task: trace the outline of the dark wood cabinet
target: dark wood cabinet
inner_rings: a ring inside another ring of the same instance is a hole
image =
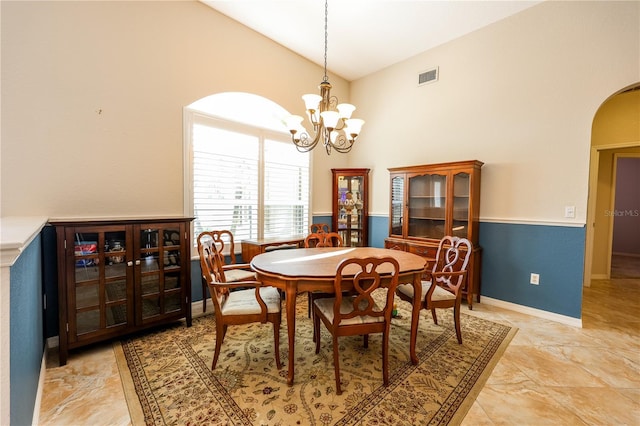
[[[56,227],[58,260],[59,334],[59,351],[60,365],[66,364],[69,350],[150,327],[185,318],[189,327],[191,323],[190,243],[189,225],[191,218],[164,218],[156,219],[72,220],[63,220],[49,222]]]
[[[469,273],[466,287],[463,292],[471,309],[475,293],[479,302],[481,250],[478,240],[480,191],[480,181],[482,162],[476,160],[396,168],[390,168],[390,201],[389,236],[385,241],[385,247],[408,251],[426,257],[429,261],[434,261],[440,239],[446,235],[456,236],[469,239],[474,247],[470,260]]]
[[[349,168],[345,169],[332,169],[333,178],[332,205],[332,231],[338,232],[341,236],[345,246],[354,247],[361,247],[368,246],[368,211],[369,169],[363,168]]]

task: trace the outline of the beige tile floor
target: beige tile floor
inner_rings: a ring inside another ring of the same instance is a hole
[[[578,328],[479,303],[470,313],[490,320],[517,326],[519,330],[482,390],[463,422],[465,426],[490,425],[640,425],[640,278],[616,278],[594,281],[583,293],[583,328]],[[73,352],[66,367],[58,367],[55,355],[48,361],[40,415],[40,425],[129,425],[130,421],[111,344],[107,343]],[[636,258],[622,263],[627,275],[640,277],[640,260]]]

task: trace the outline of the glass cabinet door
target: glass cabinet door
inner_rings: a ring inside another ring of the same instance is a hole
[[[143,324],[148,322],[154,321],[167,314],[177,313],[182,310],[182,289],[181,282],[183,274],[181,269],[182,243],[181,235],[185,232],[179,224],[154,224],[149,226],[143,225],[136,227],[134,233],[139,242],[136,246],[139,251],[135,256],[139,276],[136,301],[138,322]]]
[[[75,232],[68,232],[66,238],[67,244],[72,241],[74,256],[69,258],[73,263],[72,268],[66,269],[74,275],[68,279],[75,284],[68,287],[67,297],[72,302],[68,306],[75,306],[75,313],[69,311],[69,333],[71,342],[81,339],[89,338],[93,335],[102,333],[107,329],[126,327],[134,321],[131,302],[133,270],[127,266],[127,238],[126,227],[93,228],[89,227],[75,228]]]
[[[464,238],[468,238],[469,222],[470,192],[470,177],[469,173],[461,172],[454,175],[453,180],[453,216],[452,235]]]
[[[447,184],[447,176],[438,174],[423,174],[409,177],[408,215],[409,219],[408,236],[411,237],[421,238],[440,239],[445,236],[446,226]]]
[[[332,230],[339,233],[343,240],[344,246],[353,247],[359,247],[368,245],[367,225],[368,217],[367,211],[368,207],[367,199],[368,175],[369,169],[332,169],[333,176],[334,180],[333,185],[333,223]]]
[[[361,189],[363,186],[363,176],[340,176],[338,179],[338,193],[337,193],[339,209],[338,227],[337,231],[342,237],[345,246],[362,246],[362,237],[363,203],[361,197]]]
[[[402,236],[403,234],[404,212],[404,195],[405,179],[404,175],[400,175],[391,177],[391,207],[390,211],[391,235]]]

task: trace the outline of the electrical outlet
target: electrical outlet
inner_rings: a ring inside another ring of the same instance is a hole
[[[530,278],[530,284],[537,285],[539,285],[539,281],[540,277],[539,274],[535,273],[531,273]]]

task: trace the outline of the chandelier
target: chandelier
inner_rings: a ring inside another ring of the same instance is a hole
[[[327,71],[327,42],[328,0],[325,0],[324,78],[319,86],[320,94],[306,94],[302,96],[305,105],[307,116],[313,127],[314,137],[302,126],[303,117],[295,115],[285,118],[285,124],[291,133],[293,142],[299,152],[310,152],[321,140],[328,154],[334,149],[342,154],[350,151],[359,135],[364,122],[360,119],[351,118],[351,115],[356,108],[354,105],[343,103],[339,105],[337,97],[331,96],[330,91],[332,87],[328,80]]]

